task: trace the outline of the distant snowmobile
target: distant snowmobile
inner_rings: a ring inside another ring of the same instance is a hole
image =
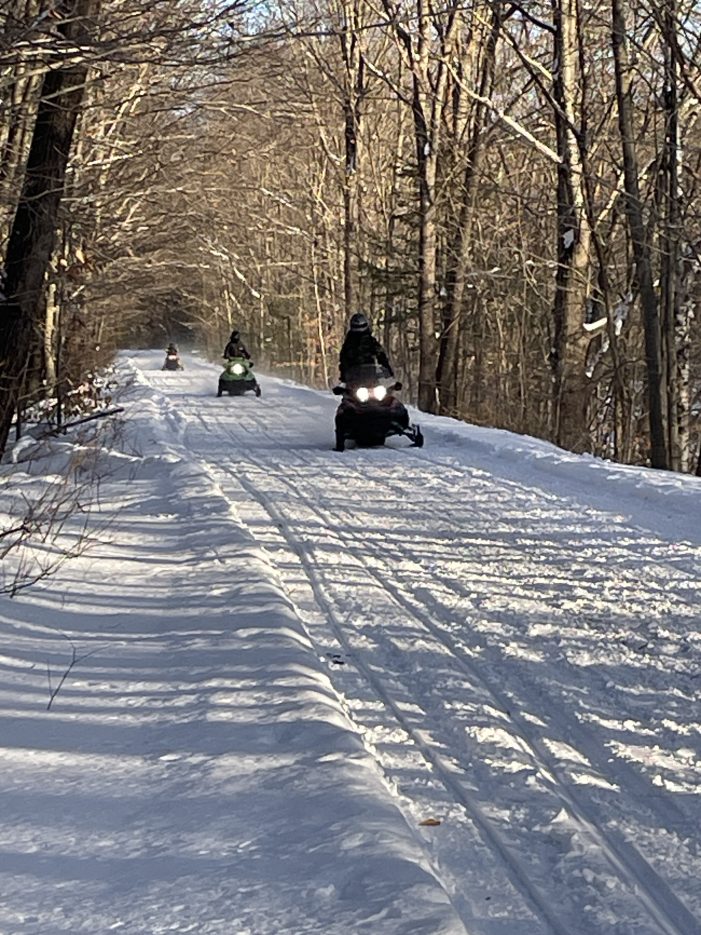
[[[336,451],[344,451],[346,440],[352,440],[360,447],[382,446],[387,438],[396,435],[409,438],[415,447],[423,447],[424,438],[419,427],[411,424],[406,407],[393,394],[403,386],[398,381],[388,385],[384,383],[385,373],[383,369],[372,364],[359,367],[350,372],[345,384],[334,387],[333,394],[343,397],[335,418]]]
[[[170,345],[167,349],[164,363],[161,369],[164,370],[175,371],[184,369],[178,353],[177,349],[174,345]]]
[[[261,390],[254,374],[252,362],[242,357],[228,358],[224,369],[219,378],[217,396],[221,397],[225,391],[230,395],[242,395],[249,391],[254,392],[257,397],[261,397]]]

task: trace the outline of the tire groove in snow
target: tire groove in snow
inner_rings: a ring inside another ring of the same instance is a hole
[[[365,563],[364,570],[403,607],[417,618],[444,647],[468,676],[482,684],[498,707],[507,714],[518,731],[520,741],[533,760],[536,769],[557,783],[557,791],[567,811],[589,838],[598,839],[613,872],[626,882],[629,891],[637,895],[662,932],[675,935],[693,932],[696,922],[691,914],[639,852],[634,847],[619,839],[615,840],[595,819],[559,777],[557,765],[538,739],[519,716],[511,710],[511,704],[487,678],[463,657],[454,640],[433,624],[429,616],[417,601],[408,599],[388,578],[382,577]],[[304,545],[297,543],[296,547],[301,561],[314,581],[315,590],[337,626],[342,629],[332,600],[326,597],[318,575]],[[276,477],[301,501],[300,482],[303,478],[297,471],[295,484],[289,477],[290,466],[277,464]],[[568,931],[559,927],[559,923],[549,909],[543,913],[556,931]],[[286,518],[274,506],[269,498],[265,498],[267,508],[282,522]],[[324,515],[313,501],[307,497],[304,505],[323,519]],[[478,824],[491,839],[491,830],[483,815]],[[448,773],[448,783],[457,795],[462,797],[459,787]],[[262,496],[255,485],[247,483],[250,495]],[[249,456],[248,460],[256,464],[262,472],[271,465],[264,465]],[[504,857],[508,852],[500,840],[496,845]],[[542,909],[544,901],[539,895],[533,902]],[[477,805],[472,803],[467,806],[473,815]],[[382,687],[375,678],[376,689],[380,692]],[[342,547],[348,550],[348,542]],[[367,550],[366,543],[360,547]]]
[[[425,759],[439,775],[443,784],[452,794],[455,800],[463,806],[471,819],[511,871],[512,879],[536,912],[548,925],[548,931],[562,935],[571,935],[571,927],[562,925],[557,915],[550,906],[546,896],[530,883],[522,865],[514,858],[496,830],[484,817],[459,780],[453,778],[452,771],[441,754],[424,736],[423,732],[411,724],[382,682],[373,672],[371,667],[362,662],[344,632],[345,621],[341,619],[332,599],[327,597],[326,590],[305,548],[283,532],[289,547],[298,558],[309,580],[315,599],[331,624],[335,636],[363,677],[413,742],[421,751]],[[239,474],[237,478],[251,496],[256,498],[284,530],[284,515],[278,511],[270,499],[265,496],[256,485]]]
[[[424,737],[421,729],[411,725],[399,706],[385,689],[382,682],[369,668],[358,661],[344,633],[344,623],[333,608],[333,603],[324,596],[322,587],[304,553],[297,551],[294,541],[285,537],[284,523],[276,522],[275,517],[281,518],[272,503],[258,487],[245,479],[240,472],[209,464],[209,472],[222,487],[224,477],[228,475],[259,503],[272,519],[279,534],[306,574],[315,600],[331,623],[336,644],[343,649],[347,656],[358,668],[364,681],[372,687],[372,691],[392,713],[393,717],[423,756],[428,766],[428,773],[437,772],[449,792],[451,801],[464,807],[477,827],[482,827],[482,833],[499,854],[505,866],[510,866],[518,887],[532,904],[531,911],[526,911],[523,923],[510,918],[508,932],[512,935],[535,935],[539,932],[560,935],[572,935],[572,929],[560,923],[556,914],[549,906],[547,898],[534,891],[523,869],[503,846],[496,831],[484,825],[484,821],[458,780],[452,777],[453,770],[445,763],[444,758]],[[465,909],[468,895],[453,891],[451,901],[471,933],[493,932],[494,920],[486,920],[486,929],[477,928],[481,921],[472,908]],[[472,903],[484,898],[482,891],[486,888],[483,882],[479,894],[469,894]],[[498,893],[491,889],[486,899],[497,901]],[[533,911],[545,921],[545,928],[531,915]],[[328,638],[322,641],[321,654],[330,644]],[[352,708],[348,714],[357,724],[357,715]],[[361,724],[359,732],[364,736],[368,727]],[[436,879],[441,882],[440,870],[436,869]],[[255,526],[251,531],[255,535],[261,531]],[[376,757],[378,752],[370,746],[369,750]],[[252,457],[248,453],[245,460],[252,463]],[[391,678],[387,673],[383,673],[385,681]],[[306,626],[311,638],[315,634]],[[419,839],[424,849],[427,842]],[[301,618],[305,620],[305,613],[300,613]],[[380,770],[386,772],[380,763]],[[284,583],[285,574],[281,574]]]
[[[556,911],[551,908],[547,896],[531,883],[522,865],[509,850],[496,829],[490,823],[459,781],[453,778],[453,771],[445,762],[443,757],[423,737],[421,731],[411,726],[380,680],[353,653],[352,658],[364,677],[424,755],[426,759],[440,775],[444,784],[464,807],[484,837],[511,869],[512,879],[536,911],[546,922],[550,931],[564,935],[572,935],[571,923],[562,924]],[[340,618],[332,600],[326,596],[325,590],[304,545],[296,542],[284,532],[285,527],[284,516],[258,487],[239,473],[230,472],[250,495],[258,500],[278,524],[281,534],[286,540],[290,549],[296,554],[308,577],[316,600],[332,623],[335,637],[348,653],[352,655],[352,647],[344,632],[344,623]],[[246,461],[256,465],[264,474],[268,466],[257,461],[247,452]],[[278,464],[278,476],[292,489]],[[259,434],[271,436],[263,429]]]
[[[305,560],[314,568],[326,587],[329,568],[324,562],[323,537],[330,536],[338,552],[338,521],[327,510],[344,504],[339,493],[345,493],[347,504],[355,491],[369,488],[378,492],[392,490],[404,496],[409,488],[400,486],[402,481],[411,482],[413,476],[430,485],[429,496],[435,493],[444,510],[452,503],[447,494],[450,484],[459,490],[471,485],[479,488],[484,503],[484,491],[490,484],[503,495],[505,490],[517,488],[511,481],[485,479],[484,471],[473,471],[467,466],[461,469],[449,464],[441,464],[440,471],[449,473],[449,480],[431,475],[432,462],[427,453],[405,452],[392,454],[398,458],[397,470],[405,475],[398,484],[383,462],[381,452],[349,454],[349,458],[341,460],[329,452],[328,459],[321,452],[311,456],[299,448],[299,436],[294,434],[297,425],[286,426],[276,413],[274,404],[271,400],[265,409],[241,406],[234,417],[228,407],[224,417],[212,406],[206,407],[206,418],[196,411],[191,414],[199,430],[210,434],[216,425],[237,445],[239,467],[251,464],[253,488],[257,491],[268,490],[273,484],[273,493],[265,496],[276,509],[278,501],[289,514],[289,519],[279,520],[288,539],[288,552],[302,549]],[[639,907],[645,909],[654,928],[633,922],[632,918],[608,923],[596,931],[618,933],[638,932],[693,933],[699,931],[699,924],[674,893],[633,845],[617,839],[612,844],[611,835],[617,833],[599,825],[596,809],[573,790],[565,786],[566,796],[573,797],[568,810],[578,812],[580,825],[588,828],[594,836],[599,835],[599,846],[603,853],[608,848],[609,856],[619,875],[633,892]],[[391,567],[394,558],[403,556],[414,563],[421,561],[419,545],[428,558],[439,540],[430,539],[430,530],[419,530],[420,539],[413,550],[400,537],[381,546],[371,532],[365,541],[347,527],[343,534],[355,538],[356,544],[345,544],[346,554],[357,563],[353,568],[374,576],[386,596],[411,615],[412,626],[427,625],[419,618],[422,612],[430,624],[433,615],[425,610],[430,598],[433,610],[441,616],[441,622],[454,629],[462,622],[450,600],[448,592],[452,591],[458,600],[468,599],[459,582],[431,568],[432,586],[421,590],[410,585],[406,592],[394,584],[387,588],[387,580],[369,567],[372,561]],[[489,638],[471,631],[472,643],[468,646],[446,634],[442,628],[436,628],[431,637],[440,642],[452,658],[466,657],[471,680],[482,673],[477,665],[493,669],[497,664],[506,662],[501,648],[496,649]],[[348,596],[333,590],[339,586],[331,580],[327,599],[336,616],[335,623],[354,658],[358,639],[366,637],[361,627],[357,635],[350,626],[347,636],[344,631],[349,621],[342,609]],[[548,725],[552,730],[556,725],[559,733],[571,732],[570,740],[591,754],[590,731],[564,711],[552,712],[552,719],[548,718]],[[533,747],[532,737],[541,749],[532,751],[544,772],[560,770],[557,759],[543,743],[539,733],[519,715],[520,727],[525,734],[524,743]],[[395,691],[403,697],[411,695],[405,672],[398,671],[391,677],[382,675],[371,666],[369,672],[381,688],[387,684],[387,691]],[[484,687],[491,690],[493,706],[509,710],[513,704],[518,704],[518,692],[514,697],[508,680],[499,704],[494,705],[494,684],[490,685],[496,674],[492,672]],[[297,450],[286,454],[284,458],[280,455],[280,435],[269,432],[263,422],[273,418],[282,435],[294,440]],[[294,513],[300,506],[321,520],[321,527],[315,521],[313,529],[305,529],[301,518]],[[539,700],[547,704],[552,697],[543,686],[532,679],[526,697],[533,699],[532,687],[536,686]],[[645,788],[643,777],[630,766],[620,771],[618,776],[638,777],[636,792],[641,795]],[[570,919],[571,927],[560,929],[569,933],[588,930],[585,919]],[[563,512],[564,501],[558,496],[548,497],[540,491],[539,498]],[[441,520],[444,528],[447,524],[444,512],[429,506],[426,512],[435,523]],[[680,813],[670,798],[665,798],[667,818],[677,820]],[[662,578],[659,586],[653,581],[645,583],[649,594],[657,586],[657,602],[664,593],[665,583]],[[513,531],[513,520],[506,513],[507,521],[499,524],[506,536]],[[241,447],[241,432],[245,432],[249,443],[259,457]],[[499,622],[499,614],[480,608],[481,617]],[[224,454],[229,447],[225,441],[206,457]],[[292,570],[280,568],[280,575],[287,580],[294,576]],[[394,661],[400,662],[396,649],[396,642],[392,635],[387,644],[395,648]],[[469,518],[459,511],[458,518],[464,524],[460,531],[464,532]],[[446,730],[461,732],[457,718]],[[561,653],[559,661],[571,669],[571,661]],[[677,574],[676,563],[665,562],[664,566]],[[400,458],[408,455],[412,466],[401,465]],[[328,472],[320,477],[314,477],[319,467]],[[495,503],[492,515],[499,515],[500,503]],[[598,762],[602,768],[604,753],[599,753]],[[454,505],[460,511],[464,505],[457,500]],[[682,562],[688,563],[691,557],[689,552],[689,558],[682,554]],[[310,492],[304,497],[301,492],[307,486]],[[341,682],[344,674],[340,671],[335,674]],[[684,575],[686,569],[682,566],[677,577]],[[508,677],[520,677],[514,665],[514,673]],[[403,580],[401,567],[396,581]],[[318,550],[314,546],[317,538],[321,543]],[[379,464],[381,475],[373,474]],[[364,488],[356,484],[357,479],[364,482]],[[472,661],[479,653],[479,664]],[[198,399],[194,405],[204,408]],[[358,501],[357,507],[362,509],[364,504]],[[230,472],[235,481],[236,470]],[[397,681],[401,674],[404,684]],[[302,556],[298,554],[296,559],[302,562]],[[451,766],[447,768],[452,779]],[[274,489],[279,482],[282,488]],[[389,533],[397,532],[394,526]],[[629,574],[624,561],[624,571]],[[694,593],[689,584],[689,594]],[[440,691],[436,696],[440,703]],[[586,889],[580,880],[580,888]]]

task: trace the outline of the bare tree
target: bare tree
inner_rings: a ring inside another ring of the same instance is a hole
[[[632,70],[628,54],[627,29],[622,0],[611,0],[612,46],[615,64],[616,92],[625,184],[625,206],[635,262],[637,284],[643,311],[647,372],[647,384],[651,448],[650,455],[652,467],[669,468],[668,447],[665,428],[666,395],[662,372],[659,308],[654,288],[651,253],[643,213],[639,182],[639,163],[635,142],[632,88]]]
[[[44,76],[20,199],[10,234],[5,261],[5,298],[2,304],[0,322],[0,449],[4,448],[14,412],[21,398],[33,333],[39,326],[38,316],[45,276],[54,246],[58,214],[74,131],[83,98],[89,68],[85,61],[67,62],[60,60]],[[67,43],[81,45],[90,33],[99,5],[93,0],[66,0],[54,7],[57,34]]]

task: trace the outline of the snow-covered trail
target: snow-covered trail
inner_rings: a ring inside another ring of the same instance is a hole
[[[40,570],[89,533],[89,547],[13,598],[0,593],[0,935],[156,935],[167,932],[230,935],[685,935],[701,934],[701,741],[699,599],[701,481],[579,458],[532,439],[427,417],[422,451],[397,440],[382,450],[331,452],[334,397],[280,381],[263,378],[263,398],[215,398],[217,367],[191,356],[183,373],[161,373],[161,353],[137,352],[122,357],[121,374],[133,378],[116,436],[90,442],[76,434],[35,444],[28,437],[0,468],[0,533],[45,491],[63,496],[62,478],[101,478],[89,507],[70,510],[57,536],[3,558],[0,583],[7,585],[27,560]]]
[[[424,420],[426,448],[418,452],[397,441],[383,450],[331,452],[334,399],[275,380],[263,380],[263,398],[215,399],[216,369],[192,358],[182,374],[148,373],[149,383],[166,398],[173,435],[205,468],[270,557],[341,697],[411,825],[435,816],[442,824],[422,829],[424,853],[471,935],[591,935],[690,935],[701,932],[701,760],[699,691],[700,487],[696,479],[657,480],[648,473],[593,464],[534,442],[519,453],[504,435],[454,426],[445,420]],[[136,366],[158,366],[155,358],[137,354]]]

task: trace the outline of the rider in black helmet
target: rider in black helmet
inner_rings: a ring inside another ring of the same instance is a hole
[[[238,357],[242,357],[248,360],[252,357],[240,339],[240,332],[237,330],[233,330],[229,340],[225,348],[223,356],[228,359]]]
[[[361,313],[355,313],[350,320],[350,326],[340,352],[339,368],[341,381],[346,383],[349,370],[364,365],[377,364],[384,369],[389,377],[394,375],[386,353],[379,341],[373,336],[369,322],[365,315]]]

